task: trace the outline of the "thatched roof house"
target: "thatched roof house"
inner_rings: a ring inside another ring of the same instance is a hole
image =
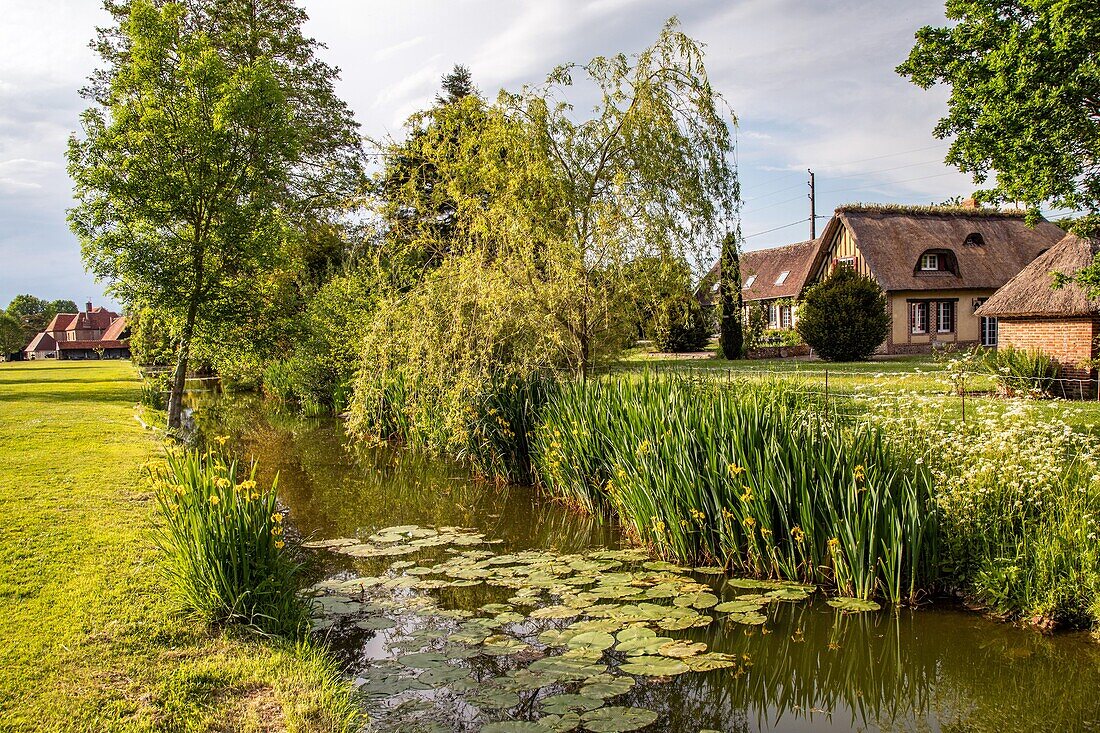
[[[893,326],[881,350],[885,353],[918,353],[943,343],[996,345],[996,324],[975,314],[975,310],[994,292],[1065,235],[1062,230],[1045,220],[1032,227],[1025,222],[1023,212],[979,208],[975,206],[925,207],[856,204],[839,207],[822,234],[810,281],[822,279],[838,266],[847,266],[875,279],[886,292]]]
[[[1100,334],[1100,301],[1089,297],[1085,290],[1075,283],[1069,282],[1055,289],[1054,272],[1070,276],[1093,262],[1100,249],[1100,241],[1069,234],[1053,247],[1038,257],[994,294],[976,311],[980,317],[996,318],[999,323],[1001,344],[1024,349],[1036,349],[1046,352],[1061,364],[1064,376],[1073,379],[1091,379],[1095,371],[1083,364],[1097,356],[1096,342]]]
[[[1055,288],[1054,272],[1070,276],[1091,263],[1100,249],[1100,240],[1083,238],[1069,233],[1056,245],[1039,256],[994,294],[979,310],[979,315],[1001,318],[1068,317],[1089,317],[1100,315],[1100,302],[1089,298],[1083,288],[1069,281],[1062,287]]]

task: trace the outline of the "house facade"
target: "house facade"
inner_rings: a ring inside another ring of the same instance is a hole
[[[1053,272],[1071,275],[1093,262],[1100,249],[1100,241],[1068,234],[1049,250],[1039,256],[1000,289],[979,308],[978,316],[999,320],[1001,344],[1027,350],[1040,350],[1054,358],[1060,365],[1063,377],[1069,380],[1079,380],[1079,384],[1070,384],[1071,390],[1095,396],[1096,371],[1089,362],[1098,357],[1097,340],[1100,336],[1100,302],[1090,298],[1079,285],[1069,281],[1055,290]]]
[[[741,277],[742,298],[747,318],[751,309],[762,308],[766,315],[767,327],[774,330],[792,330],[797,322],[797,301],[800,297],[815,260],[818,243],[817,239],[777,247],[742,252],[739,261]],[[722,263],[718,261],[704,279],[705,289],[701,290],[700,296],[707,305],[713,304],[718,289]]]
[[[1045,220],[1030,228],[1020,213],[972,207],[910,207],[853,205],[838,208],[822,234],[807,284],[822,280],[838,267],[849,267],[876,280],[886,293],[891,328],[878,353],[891,354],[927,353],[940,344],[996,346],[999,340],[998,319],[978,314],[978,309],[1001,287],[1037,257],[1065,236],[1061,229]]]
[[[79,313],[56,314],[44,331],[36,335],[24,350],[25,358],[34,360],[50,358],[71,359],[130,358],[128,319],[101,306],[95,307],[88,301],[85,311]]]

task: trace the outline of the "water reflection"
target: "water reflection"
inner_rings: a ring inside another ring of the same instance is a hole
[[[720,613],[711,626],[686,633],[712,650],[740,655],[737,669],[680,675],[668,681],[640,685],[614,704],[635,705],[659,712],[659,730],[784,731],[858,730],[986,732],[1099,730],[1100,724],[1100,648],[1081,635],[1046,637],[956,610],[929,610],[843,615],[820,603],[772,604],[764,628],[724,622]],[[279,473],[280,493],[299,532],[321,538],[365,536],[383,527],[399,524],[472,527],[504,542],[493,550],[552,549],[564,553],[621,544],[612,524],[580,516],[539,498],[528,488],[490,485],[472,480],[462,467],[407,450],[349,448],[337,420],[303,420],[270,410],[259,401],[206,399],[199,403],[196,419],[201,429],[231,436],[238,448],[257,457],[265,474]],[[381,631],[344,630],[331,636],[332,648],[351,674],[367,667],[368,660],[386,657],[389,641],[426,631],[413,616],[396,629]],[[471,609],[505,600],[510,591],[479,586],[428,591],[402,591],[410,600],[431,593],[443,608]],[[366,561],[325,553],[324,573],[330,577],[380,573],[391,561]],[[466,659],[478,681],[516,666],[512,658]],[[449,698],[450,726],[461,729],[470,711]],[[718,582],[715,589],[722,597],[732,593]]]

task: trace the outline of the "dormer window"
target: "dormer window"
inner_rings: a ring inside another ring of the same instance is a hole
[[[973,232],[968,235],[964,241],[964,246],[984,246],[985,242],[981,233],[977,232]]]
[[[750,275],[747,279],[744,284],[744,288],[750,288],[755,281],[757,275]]]
[[[777,278],[774,285],[782,285],[785,281],[790,273],[787,271],[783,271]]]
[[[954,252],[949,249],[935,249],[924,251],[919,257],[914,267],[914,275],[950,274],[960,276],[958,261]]]

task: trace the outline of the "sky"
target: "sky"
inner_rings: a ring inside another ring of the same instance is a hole
[[[918,27],[945,24],[942,0],[434,0],[300,0],[310,16],[305,32],[327,45],[320,56],[342,70],[337,92],[349,103],[368,138],[400,137],[407,116],[431,104],[442,76],[456,63],[466,64],[485,97],[540,81],[557,64],[621,52],[637,52],[654,41],[667,17],[678,15],[684,31],[705,45],[707,74],[737,115],[737,159],[743,199],[742,230],[748,250],[809,239],[807,168],[815,172],[818,215],[828,216],[837,205],[854,202],[938,203],[976,188],[969,178],[942,162],[949,144],[931,135],[936,122],[946,111],[947,89],[921,90],[893,70],[908,54]],[[65,169],[65,145],[87,103],[77,93],[97,61],[87,44],[106,19],[97,0],[0,0],[0,183],[0,308],[18,293],[111,304],[104,287],[83,270],[78,243],[65,221],[73,190]]]

